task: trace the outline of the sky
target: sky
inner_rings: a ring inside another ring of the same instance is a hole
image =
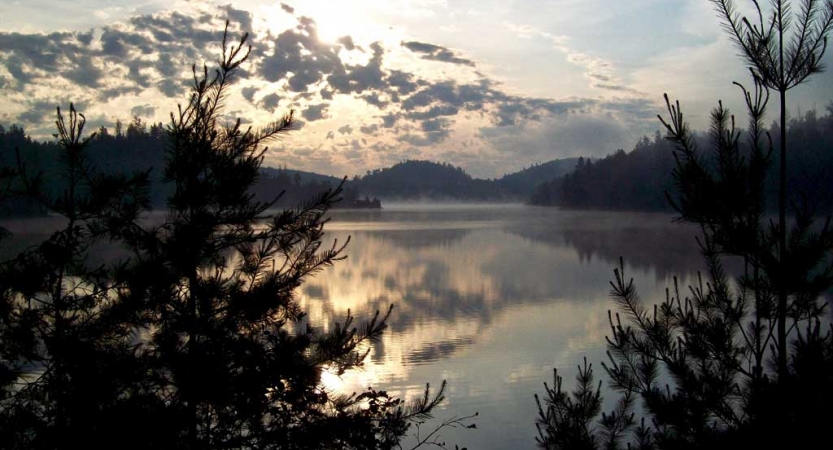
[[[73,103],[85,114],[90,130],[139,117],[146,122],[169,122],[169,112],[186,100],[192,65],[217,61],[224,22],[230,19],[233,36],[249,31],[252,51],[229,95],[223,119],[259,126],[293,109],[298,119],[295,130],[270,145],[265,164],[341,176],[351,176],[409,159],[448,162],[479,178],[492,178],[553,159],[580,156],[602,157],[621,148],[629,151],[643,134],[653,137],[660,125],[656,115],[665,113],[663,93],[680,100],[687,119],[697,129],[705,129],[710,110],[721,100],[745,123],[741,92],[731,82],[750,82],[749,75],[708,0],[332,0],[219,2],[174,0],[4,0],[0,10],[0,125],[19,124],[34,138],[49,139],[54,131],[55,107]],[[789,108],[792,115],[815,108],[821,111],[833,100],[833,75],[826,71],[790,92]],[[738,0],[745,13],[752,1]],[[769,117],[776,118],[776,104],[772,101]],[[833,59],[828,51],[824,60],[829,68]]]

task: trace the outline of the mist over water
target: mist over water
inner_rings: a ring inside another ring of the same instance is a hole
[[[609,334],[608,311],[616,308],[609,296],[611,273],[623,256],[627,277],[633,277],[642,298],[650,302],[662,300],[675,275],[684,287],[703,266],[694,238],[697,229],[673,222],[670,214],[579,211],[512,205],[387,204],[383,210],[337,210],[330,213],[324,245],[350,238],[346,259],[308,279],[298,290],[299,302],[313,324],[328,327],[344,320],[349,309],[359,324],[394,304],[387,332],[371,348],[363,370],[350,372],[340,377],[325,372],[324,381],[330,391],[349,394],[371,387],[409,398],[420,395],[428,382],[437,388],[444,379],[448,381],[447,401],[434,420],[477,413],[477,430],[444,430],[443,441],[477,449],[534,448],[536,410],[533,395],[542,392],[542,382],[552,383],[552,368],[557,367],[567,389],[572,388],[576,367],[585,356],[596,368],[605,358],[605,336]],[[0,255],[6,260],[25,248],[42,242],[61,222],[55,218],[27,218],[1,222],[14,236],[0,242]],[[104,263],[128,255],[123,250],[103,242],[89,262]],[[161,219],[160,213],[152,213],[147,220]],[[606,395],[606,407],[614,397]]]
[[[479,412],[478,430],[446,430],[443,441],[473,448],[534,448],[536,406],[532,395],[542,392],[542,382],[551,383],[553,366],[565,377],[565,388],[571,387],[577,364],[585,357],[597,367],[605,358],[605,335],[609,334],[608,311],[615,307],[609,293],[613,269],[624,256],[626,276],[633,277],[645,301],[661,301],[676,274],[683,287],[703,265],[694,238],[697,228],[672,223],[673,215],[655,214],[565,211],[516,205],[424,205],[386,205],[384,211],[333,211],[325,239],[351,240],[347,250],[348,258],[306,282],[300,290],[301,305],[310,313],[310,322],[329,324],[343,320],[349,309],[359,321],[395,305],[388,332],[372,347],[364,370],[339,377],[329,374],[324,377],[329,389],[350,394],[371,387],[406,397],[419,396],[427,382],[436,387],[444,379],[449,381],[448,402],[437,414],[437,420]]]

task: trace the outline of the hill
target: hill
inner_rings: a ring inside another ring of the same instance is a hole
[[[384,200],[422,200],[426,199],[456,201],[527,201],[534,190],[540,184],[574,169],[578,158],[569,158],[532,166],[515,173],[506,175],[496,180],[473,178],[461,168],[447,163],[439,163],[421,160],[408,160],[387,168],[375,170],[356,180],[352,180],[348,185],[362,195],[378,197]]]
[[[415,160],[404,161],[391,167],[369,171],[364,177],[357,177],[345,183],[343,195],[345,205],[361,198],[379,198],[384,201],[397,200],[424,200],[502,202],[527,202],[534,190],[544,182],[573,170],[578,160],[570,158],[535,165],[497,179],[475,179],[460,168],[450,164]],[[102,126],[90,141],[88,152],[89,162],[96,167],[106,167],[115,172],[130,173],[150,170],[150,199],[152,207],[164,207],[171,187],[165,183],[163,169],[167,145],[167,135],[162,124],[147,124],[136,118],[124,128],[118,124],[114,132]],[[20,127],[12,126],[8,129],[0,126],[0,165],[14,167],[17,163],[16,149],[20,150],[21,160],[31,173],[40,173],[46,190],[57,196],[63,189],[57,146],[54,141],[41,142],[30,139]],[[262,176],[251,192],[261,201],[270,201],[283,192],[276,206],[281,207],[297,205],[325,189],[337,186],[341,182],[341,178],[310,172],[284,168],[261,167]],[[35,215],[43,213],[38,204],[31,201],[13,199],[5,204],[5,209],[0,215]]]

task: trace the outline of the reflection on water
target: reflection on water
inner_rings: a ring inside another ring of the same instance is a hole
[[[504,206],[427,207],[389,207],[381,211],[333,211],[325,239],[351,239],[347,258],[312,278],[299,290],[299,299],[314,324],[326,327],[344,319],[349,309],[359,321],[395,305],[388,331],[372,347],[364,369],[338,377],[327,373],[323,379],[331,389],[349,393],[371,387],[404,396],[420,395],[427,381],[436,386],[444,379],[449,381],[448,401],[438,418],[466,415],[478,410],[477,430],[443,432],[444,441],[474,448],[534,448],[534,394],[542,391],[542,382],[551,382],[554,366],[571,387],[576,367],[584,356],[596,364],[604,359],[608,309],[612,308],[608,283],[621,255],[626,261],[626,275],[633,277],[644,300],[661,300],[672,276],[679,275],[683,286],[694,272],[703,268],[693,237],[696,230],[671,222],[671,215],[558,211],[551,208]],[[0,255],[4,259],[41,240],[59,224],[53,219],[28,219],[1,223],[16,235],[0,244]],[[106,260],[118,255],[118,249],[105,248],[94,258]]]
[[[633,276],[645,300],[661,300],[672,276],[680,275],[683,283],[702,266],[693,237],[695,229],[671,222],[671,215],[557,211],[552,209],[517,206],[469,207],[458,209],[443,207],[400,208],[377,211],[336,211],[328,228],[327,239],[352,237],[347,259],[309,281],[302,287],[301,300],[314,323],[331,323],[345,316],[349,308],[359,319],[395,304],[389,331],[372,348],[365,370],[327,379],[330,388],[350,393],[372,386],[405,396],[419,395],[426,382],[450,381],[449,401],[440,418],[479,412],[478,431],[444,432],[444,440],[475,448],[534,448],[534,394],[541,391],[543,381],[551,381],[554,365],[570,384],[583,355],[596,364],[604,359],[607,312],[612,306],[608,282],[620,256],[625,257],[627,276]]]

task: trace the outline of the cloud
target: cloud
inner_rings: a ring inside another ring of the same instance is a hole
[[[159,91],[167,97],[171,98],[176,97],[180,97],[185,90],[185,84],[181,81],[177,81],[173,79],[164,79],[159,81],[156,86]]]
[[[302,113],[303,118],[310,122],[324,119],[326,117],[325,113],[329,105],[326,104],[309,105]]]
[[[375,134],[378,130],[380,125],[376,124],[371,124],[373,125],[364,125],[360,126],[360,129],[361,133],[366,134]]]
[[[639,131],[656,113],[653,102],[645,101],[635,88],[617,78],[615,68],[606,61],[566,48],[567,40],[541,34],[535,35],[563,46],[573,64],[582,67],[588,81],[615,98],[552,98],[518,95],[489,75],[476,70],[474,60],[465,54],[424,40],[375,40],[346,35],[332,41],[320,40],[318,24],[310,17],[294,17],[294,10],[283,4],[291,25],[283,30],[260,31],[252,39],[253,52],[238,78],[244,81],[230,91],[230,99],[238,110],[223,117],[231,120],[237,115],[257,123],[280,106],[299,110],[297,129],[305,125],[304,136],[297,144],[308,149],[324,144],[340,150],[318,150],[311,154],[292,156],[305,170],[321,170],[317,165],[363,173],[362,164],[374,167],[405,157],[421,156],[475,167],[475,175],[489,175],[536,161],[548,154],[539,150],[545,138],[567,143],[571,140],[543,132],[544,125],[564,131],[558,124],[574,124],[582,130],[599,129],[588,148],[604,147],[630,126]],[[138,16],[91,32],[39,34],[0,33],[0,75],[5,85],[0,100],[14,105],[25,123],[42,122],[47,112],[37,101],[53,101],[58,88],[70,98],[97,99],[99,116],[138,114],[151,120],[160,120],[172,97],[182,102],[190,81],[190,64],[216,61],[223,18],[231,15],[241,28],[257,22],[251,12],[229,6],[207,7],[197,14],[169,12]],[[621,126],[617,134],[599,123],[589,125],[575,118],[604,117]],[[364,152],[363,162],[338,153],[347,149]],[[435,64],[422,61],[453,63],[440,72]],[[518,151],[511,157],[505,156],[505,149]],[[572,152],[572,147],[559,146],[559,151]],[[517,30],[531,35],[531,28]]]
[[[263,56],[260,62],[259,73],[265,80],[272,82],[286,79],[291,92],[307,92],[309,86],[319,83],[329,74],[343,73],[346,71],[339,57],[335,47],[324,44],[319,40],[315,23],[310,21],[300,21],[297,27],[279,34],[271,51]]]
[[[421,59],[438,61],[474,67],[475,63],[469,59],[458,57],[452,51],[445,47],[433,44],[415,41],[401,42],[402,47],[407,48],[413,52],[422,54]]]
[[[257,92],[258,92],[258,88],[254,87],[246,87],[241,89],[241,93],[244,98],[248,101],[250,102],[254,102],[254,97]]]
[[[54,102],[47,100],[35,100],[37,101],[30,102],[26,111],[18,115],[17,119],[25,123],[43,123],[48,117],[56,113],[56,105]]]
[[[635,142],[639,133],[620,120],[592,115],[567,115],[559,118],[554,117],[525,127],[498,127],[480,129],[480,136],[495,151],[488,162],[497,166],[512,167],[511,160],[521,159],[531,162],[543,162],[558,158],[580,156],[604,157],[619,148],[627,147]]]
[[[154,106],[148,104],[146,105],[139,105],[131,108],[131,115],[141,117],[152,117],[155,113],[157,108]]]
[[[233,8],[230,4],[224,7],[225,17],[231,22],[236,23],[240,29],[245,30],[253,30],[253,20],[252,15],[250,12]]]
[[[74,68],[66,72],[64,76],[69,80],[81,86],[92,88],[97,88],[101,86],[101,81],[105,73],[88,57],[78,59]],[[134,79],[138,77],[138,72],[134,77]],[[142,80],[146,82],[143,78]]]
[[[258,104],[262,107],[266,109],[271,112],[274,112],[277,108],[279,104],[280,98],[276,93],[272,93],[267,95],[262,98]]]
[[[350,36],[343,36],[336,41],[343,46],[346,50],[351,51],[357,48],[353,41],[352,37]]]

